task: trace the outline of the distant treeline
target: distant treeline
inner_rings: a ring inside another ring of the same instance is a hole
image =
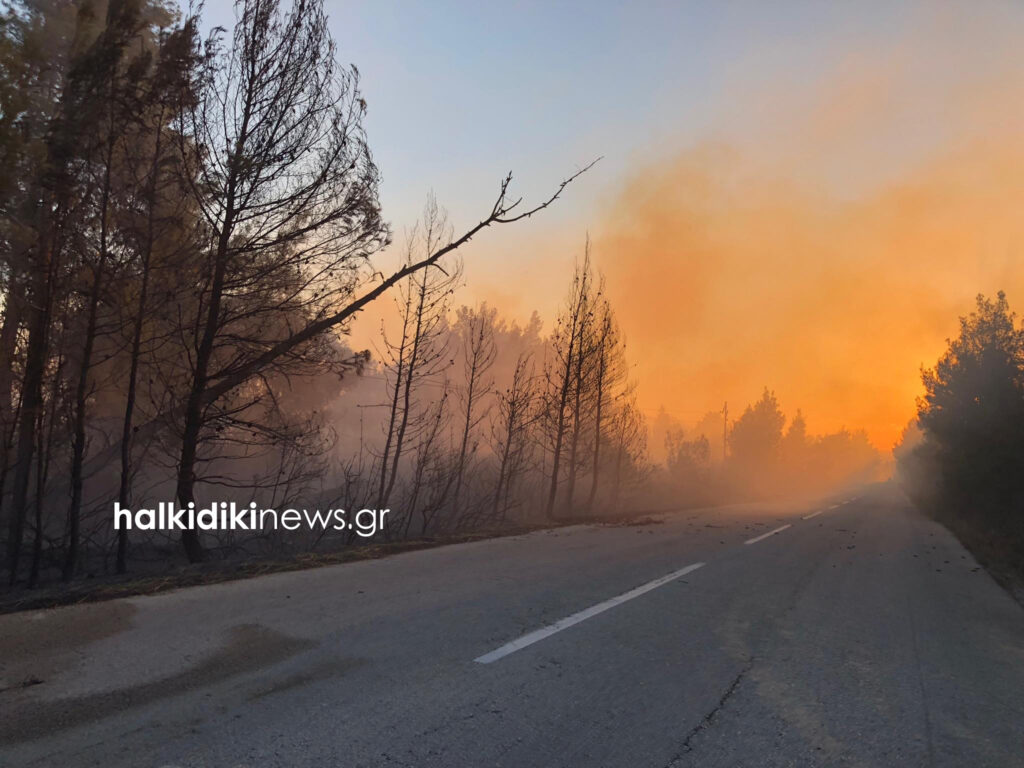
[[[335,454],[340,485],[327,496],[394,510],[392,536],[423,536],[520,523],[564,520],[618,509],[624,491],[634,490],[647,475],[645,422],[636,403],[635,387],[628,381],[624,341],[600,278],[585,248],[553,328],[545,335],[536,313],[525,327],[506,321],[490,306],[452,308],[451,302],[460,274],[458,262],[444,263],[445,270],[425,271],[402,285],[395,299],[396,320],[383,335],[379,353],[363,374],[375,373],[371,387],[363,384],[344,399],[360,410],[360,441]],[[409,242],[410,258],[446,229],[442,214],[432,202]],[[334,424],[354,435],[352,412],[335,417]]]
[[[803,414],[799,409],[788,424],[774,393],[766,388],[759,400],[747,406],[737,419],[728,421],[726,412],[709,412],[693,428],[685,429],[663,411],[653,420],[652,431],[664,441],[666,456],[660,479],[669,490],[680,491],[690,503],[733,501],[789,496],[809,496],[878,480],[887,474],[884,462],[864,431],[843,430],[819,436],[809,435]]]
[[[923,371],[924,394],[918,401],[918,418],[908,427],[896,452],[899,476],[908,492],[921,508],[948,526],[988,564],[1024,575],[1024,371],[1024,331],[1001,291],[994,301],[979,294],[974,312],[960,319],[959,333],[933,368]]]

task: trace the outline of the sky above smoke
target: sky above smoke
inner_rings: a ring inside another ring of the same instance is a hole
[[[400,243],[431,189],[449,209],[457,232],[487,213],[499,177],[513,168],[528,199],[543,194],[565,175],[600,154],[606,158],[539,219],[483,235],[465,250],[464,303],[487,300],[522,321],[536,308],[550,326],[588,231],[627,336],[642,405],[651,415],[660,405],[688,424],[727,400],[737,414],[767,386],[776,390],[787,414],[802,407],[812,432],[864,427],[879,448],[888,449],[914,411],[921,365],[933,363],[977,292],[1007,291],[1012,305],[1024,306],[1024,272],[1021,268],[1024,198],[1024,8],[1015,2],[972,3],[770,3],[611,4],[337,3],[329,8],[342,60],[358,63],[369,105],[368,133],[383,174],[383,201]],[[379,314],[369,313],[354,330],[357,342],[379,329]]]

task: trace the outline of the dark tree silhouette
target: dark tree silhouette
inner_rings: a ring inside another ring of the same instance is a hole
[[[743,468],[758,471],[768,470],[777,457],[785,418],[779,407],[775,394],[766,387],[760,399],[752,405],[747,406],[743,414],[732,426],[729,436],[729,446],[732,459]]]
[[[918,420],[921,436],[914,444],[897,450],[902,477],[922,506],[945,521],[987,556],[1024,574],[1024,480],[1019,468],[1024,464],[1024,331],[1019,326],[1002,291],[994,301],[979,294],[974,312],[961,319],[959,333],[933,368],[921,371],[925,392],[918,402]],[[917,430],[908,430],[910,438]]]

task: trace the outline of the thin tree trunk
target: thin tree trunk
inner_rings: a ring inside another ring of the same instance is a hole
[[[68,546],[63,567],[62,578],[65,582],[73,578],[77,564],[80,526],[80,514],[83,489],[83,468],[86,439],[86,423],[89,373],[96,332],[100,286],[104,269],[101,261],[96,271],[89,305],[86,334],[76,389],[73,448],[71,471],[71,497],[68,513]]]
[[[42,442],[43,427],[41,418],[37,428],[40,443],[37,445],[36,474],[36,501],[34,505],[34,533],[31,564],[27,586],[34,589],[38,584],[41,566],[44,532],[43,525],[42,506],[41,502],[45,485],[44,466],[44,446]],[[51,425],[53,420],[51,408]]]
[[[605,321],[602,326],[602,333],[599,348],[599,364],[596,385],[595,437],[592,467],[592,482],[586,506],[588,513],[592,510],[596,497],[599,480],[599,462],[602,439],[602,422],[605,381],[609,350],[607,349],[609,330]]]
[[[237,168],[231,168],[225,216],[219,235],[208,309],[200,344],[197,350],[192,384],[185,408],[183,437],[176,482],[176,495],[182,509],[194,504],[195,467],[198,451],[198,444],[203,424],[203,412],[205,407],[209,369],[218,327],[220,322],[220,311],[224,288],[230,237],[234,224],[234,200]],[[184,529],[181,538],[183,547],[190,562],[201,562],[207,557],[196,529]],[[244,145],[244,138],[239,138],[238,146]],[[232,162],[236,167],[240,161],[236,157]],[[241,137],[245,136],[247,128],[243,126]]]
[[[615,507],[620,499],[621,468],[624,449],[621,442],[617,451],[615,469],[615,476],[612,495],[612,506]]]
[[[402,416],[395,442],[390,477],[384,492],[379,501],[378,508],[385,508],[396,481],[398,469],[409,419],[409,413],[411,405],[411,394],[420,347],[422,340],[428,272],[424,269],[420,286],[415,327],[412,347],[409,364],[407,368],[405,386],[403,395]]]
[[[137,395],[137,385],[142,336],[148,295],[151,259],[155,238],[155,214],[161,154],[163,115],[162,109],[158,116],[148,197],[147,226],[142,255],[142,271],[138,307],[134,320],[125,408],[122,427],[121,454],[121,471],[118,498],[119,505],[126,509],[130,503],[132,464],[131,460],[134,412]],[[121,575],[127,572],[128,533],[123,527],[117,534],[116,572]]]
[[[496,486],[492,508],[492,518],[497,519],[500,505],[502,490],[505,480],[508,463],[511,437],[508,437],[502,451],[499,467],[498,480]]]
[[[21,293],[24,287],[16,277],[12,277],[4,301],[5,309],[3,322],[0,326],[0,427],[6,436],[8,430],[13,427],[13,414],[16,405],[12,402],[13,382],[13,363],[18,331],[21,326],[24,309],[24,302]],[[3,459],[6,464],[6,452]],[[2,495],[2,486],[0,486],[0,495]]]
[[[603,393],[601,391],[601,383],[598,386],[598,398],[596,406],[595,419],[595,438],[593,459],[592,466],[592,480],[586,506],[588,512],[592,510],[596,498],[599,481],[599,461],[602,438],[601,434]]]
[[[581,429],[581,403],[583,384],[582,367],[583,363],[582,344],[582,338],[580,347],[577,354],[577,370],[575,378],[573,414],[573,424],[570,438],[568,475],[566,497],[566,507],[571,512],[578,469],[577,461],[579,440]]]
[[[571,371],[575,340],[575,329],[573,329],[570,338],[570,343],[559,393],[555,439],[552,463],[551,480],[546,507],[546,517],[550,520],[554,518],[554,509],[558,486],[559,478],[561,455],[565,429],[565,410],[568,400],[568,392],[571,379]]]
[[[24,310],[24,302],[19,293],[24,289],[20,282],[12,276],[4,301],[5,309],[3,322],[0,326],[0,506],[2,506],[7,479],[11,465],[11,457],[18,407],[12,400],[13,388],[13,362],[18,330],[20,329]]]
[[[468,384],[465,417],[461,439],[458,461],[455,476],[455,481],[451,508],[458,521],[456,528],[461,527],[462,517],[458,507],[462,486],[469,438],[472,425],[472,414],[478,374],[477,367],[474,361],[471,375]]]
[[[66,582],[73,578],[77,564],[80,526],[81,504],[83,489],[83,467],[85,450],[88,384],[96,333],[99,302],[107,258],[108,215],[111,181],[111,165],[114,144],[112,138],[108,143],[100,212],[100,237],[98,259],[93,275],[93,284],[90,292],[86,331],[76,390],[73,449],[71,472],[71,499],[68,512],[68,546],[62,572],[62,580]]]
[[[408,326],[411,309],[411,294],[407,299],[402,321],[402,335],[398,353],[398,361],[393,393],[389,409],[389,418],[384,448],[381,457],[381,471],[379,482],[378,500],[383,499],[387,485],[388,469],[391,448],[395,435],[395,428],[401,392],[403,385],[403,374],[408,375],[405,371],[405,353],[408,340]]]
[[[227,259],[222,256],[217,261],[211,289],[210,305],[197,355],[192,384],[185,408],[183,436],[176,483],[176,496],[183,509],[195,504],[194,488],[198,444],[203,422],[204,399],[208,373],[219,319],[221,298]],[[184,529],[181,538],[183,547],[190,562],[202,562],[206,555],[196,529]],[[225,254],[227,249],[226,227],[221,236],[220,254]]]
[[[16,459],[12,492],[8,555],[11,585],[16,581],[27,513],[28,497],[36,438],[36,425],[43,407],[42,386],[49,349],[49,335],[57,261],[54,225],[50,215],[45,214],[34,276],[25,367],[22,386],[22,401],[19,417]]]

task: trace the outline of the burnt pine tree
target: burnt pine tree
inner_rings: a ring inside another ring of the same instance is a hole
[[[198,19],[192,18],[159,36],[154,61],[148,67],[136,67],[132,101],[128,164],[135,169],[133,184],[136,195],[134,214],[125,224],[125,239],[129,255],[126,276],[134,289],[127,292],[135,299],[127,325],[130,334],[127,343],[129,357],[121,435],[118,501],[122,508],[129,508],[134,465],[132,461],[135,423],[145,324],[154,303],[150,297],[157,251],[165,263],[180,258],[191,243],[188,237],[188,216],[180,173],[175,173],[171,125],[176,114],[190,104],[192,74],[198,63],[195,56]],[[116,570],[120,574],[127,571],[128,531],[122,528],[117,537]]]
[[[491,445],[498,462],[497,475],[490,511],[492,522],[503,522],[508,511],[512,492],[528,458],[532,428],[538,417],[536,402],[538,398],[537,384],[533,371],[531,354],[523,352],[519,355],[516,361],[509,386],[498,394],[497,416],[491,426]]]
[[[352,292],[354,277],[368,257],[388,241],[388,232],[380,217],[377,195],[378,175],[362,132],[364,108],[355,69],[338,70],[321,1],[298,0],[285,12],[277,0],[244,0],[231,41],[224,48],[216,34],[206,42],[208,54],[198,77],[196,103],[185,112],[179,134],[186,171],[207,233],[200,273],[198,322],[192,330],[192,375],[181,420],[181,446],[177,471],[177,498],[183,507],[195,502],[197,451],[207,420],[215,416],[213,387],[226,382],[288,336],[288,325],[257,322],[260,315],[289,315],[303,322],[316,322]],[[182,540],[190,561],[204,558],[197,532],[184,531]],[[303,338],[283,353],[309,341]]]
[[[593,388],[594,408],[594,425],[591,476],[591,485],[586,504],[587,512],[591,511],[595,503],[601,475],[602,450],[605,440],[606,424],[610,407],[617,396],[626,374],[624,346],[610,302],[603,298],[598,310]]]
[[[579,390],[576,384],[582,374],[588,330],[591,324],[592,287],[593,279],[588,238],[582,262],[577,265],[565,309],[559,318],[552,339],[552,356],[546,367],[545,420],[552,446],[552,466],[545,508],[546,516],[552,520],[561,476],[567,437],[571,437],[574,425],[573,416],[579,411],[574,400]],[[570,466],[570,477],[574,476],[575,468]]]
[[[359,295],[369,258],[390,240],[388,230],[381,219],[377,193],[378,174],[365,139],[362,121],[366,106],[358,90],[357,70],[338,70],[321,0],[296,0],[286,13],[278,0],[243,0],[232,40],[224,49],[216,36],[206,43],[212,52],[200,79],[197,105],[182,121],[183,157],[195,157],[193,193],[208,230],[203,283],[200,288],[203,316],[196,329],[191,382],[181,417],[182,439],[177,471],[177,497],[183,507],[195,502],[197,451],[208,410],[227,393],[273,367],[287,364],[325,333],[347,321],[405,277],[433,265],[487,227],[521,220],[550,205],[588,166],[564,180],[547,200],[525,211],[507,195],[511,177],[504,178],[489,215],[458,237],[417,261],[407,264]],[[253,315],[262,309],[240,298],[236,282],[280,280],[279,303],[261,306],[265,312],[288,306],[301,321],[278,335],[261,334]],[[185,531],[181,539],[190,560],[203,560],[204,551],[196,531]],[[243,321],[250,336],[241,340],[231,326]]]
[[[113,245],[113,214],[122,185],[117,185],[119,146],[123,145],[127,123],[132,72],[140,64],[132,58],[147,58],[145,53],[130,57],[129,48],[138,41],[146,25],[140,3],[135,0],[112,0],[108,6],[104,27],[95,41],[74,68],[72,78],[96,106],[97,141],[87,151],[86,164],[91,170],[90,186],[96,190],[89,225],[96,233],[95,253],[80,253],[78,257],[90,279],[86,294],[84,339],[78,363],[73,412],[72,460],[70,470],[71,494],[67,517],[67,546],[62,573],[63,580],[68,581],[74,576],[78,558],[83,480],[83,468],[86,446],[87,401],[90,390],[90,376],[98,331],[100,303],[109,276]],[[37,505],[41,505],[41,494],[37,494]]]
[[[448,365],[446,331],[446,323],[451,294],[461,272],[432,268],[408,277],[400,288],[399,312],[401,320],[401,330],[397,341],[389,342],[385,336],[386,354],[390,360],[388,381],[389,393],[389,411],[383,451],[381,456],[377,508],[386,508],[395,486],[408,437],[417,437],[425,423],[415,396],[423,382],[442,372]],[[431,196],[425,207],[422,220],[410,235],[405,263],[414,263],[419,253],[432,253],[451,238],[445,213]]]
[[[76,68],[94,40],[97,20],[89,8],[81,8],[75,15],[71,27],[57,43],[52,70],[45,79],[52,100],[42,108],[32,127],[38,132],[34,142],[39,159],[31,164],[24,190],[27,200],[23,225],[30,232],[23,260],[23,285],[27,290],[24,317],[20,319],[26,333],[23,368],[20,378],[20,400],[13,448],[13,476],[8,517],[8,561],[11,583],[16,580],[29,504],[33,464],[45,409],[44,385],[51,356],[53,318],[62,301],[68,274],[68,243],[81,228],[79,199],[84,196],[86,182],[79,159],[81,146],[87,143],[84,134],[101,105],[95,95],[96,81],[81,75]],[[29,39],[35,27],[46,27],[46,15],[31,12],[23,16],[13,11],[6,21],[19,30],[15,39],[23,42]]]
[[[476,309],[465,309],[459,313],[457,326],[461,336],[462,348],[464,383],[459,391],[461,408],[460,412],[461,432],[454,470],[454,487],[452,493],[452,512],[459,526],[470,517],[459,508],[468,464],[475,452],[476,441],[471,439],[476,428],[487,415],[487,409],[481,410],[481,402],[488,398],[493,388],[493,377],[489,374],[497,355],[494,333],[497,312],[484,304]]]

